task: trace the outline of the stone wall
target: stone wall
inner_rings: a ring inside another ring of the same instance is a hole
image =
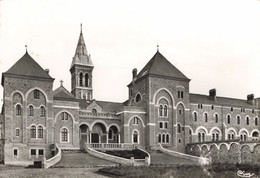
[[[243,143],[235,142],[225,143],[221,142],[223,143],[202,144],[196,144],[188,145],[186,149],[187,153],[195,156],[199,156],[206,157],[210,159],[212,164],[218,163],[237,164],[256,164],[260,165],[260,144],[259,142]]]

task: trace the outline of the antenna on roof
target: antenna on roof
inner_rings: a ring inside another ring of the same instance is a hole
[[[159,53],[159,44],[157,44],[157,50]]]
[[[27,45],[25,45],[26,49],[26,54],[27,52]]]

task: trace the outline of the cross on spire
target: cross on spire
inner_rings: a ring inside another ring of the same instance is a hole
[[[60,80],[60,86],[63,86],[63,80]]]
[[[27,54],[27,45],[25,45],[26,51]]]
[[[157,50],[159,53],[159,44],[157,44]]]
[[[80,24],[81,32],[82,34],[82,23]]]

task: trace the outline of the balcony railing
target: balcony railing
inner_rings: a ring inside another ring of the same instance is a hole
[[[130,150],[135,148],[136,147],[135,144],[129,143],[87,143],[86,146],[97,150],[128,150],[128,149]]]

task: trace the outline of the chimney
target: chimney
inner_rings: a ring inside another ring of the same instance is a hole
[[[45,69],[45,71],[48,75],[49,73],[49,69]]]
[[[135,81],[137,77],[137,69],[135,67],[132,71],[133,77],[133,81]]]
[[[254,94],[251,94],[247,95],[247,102],[252,105],[254,105]]]
[[[213,89],[209,90],[209,98],[212,100],[216,101],[216,89]]]

